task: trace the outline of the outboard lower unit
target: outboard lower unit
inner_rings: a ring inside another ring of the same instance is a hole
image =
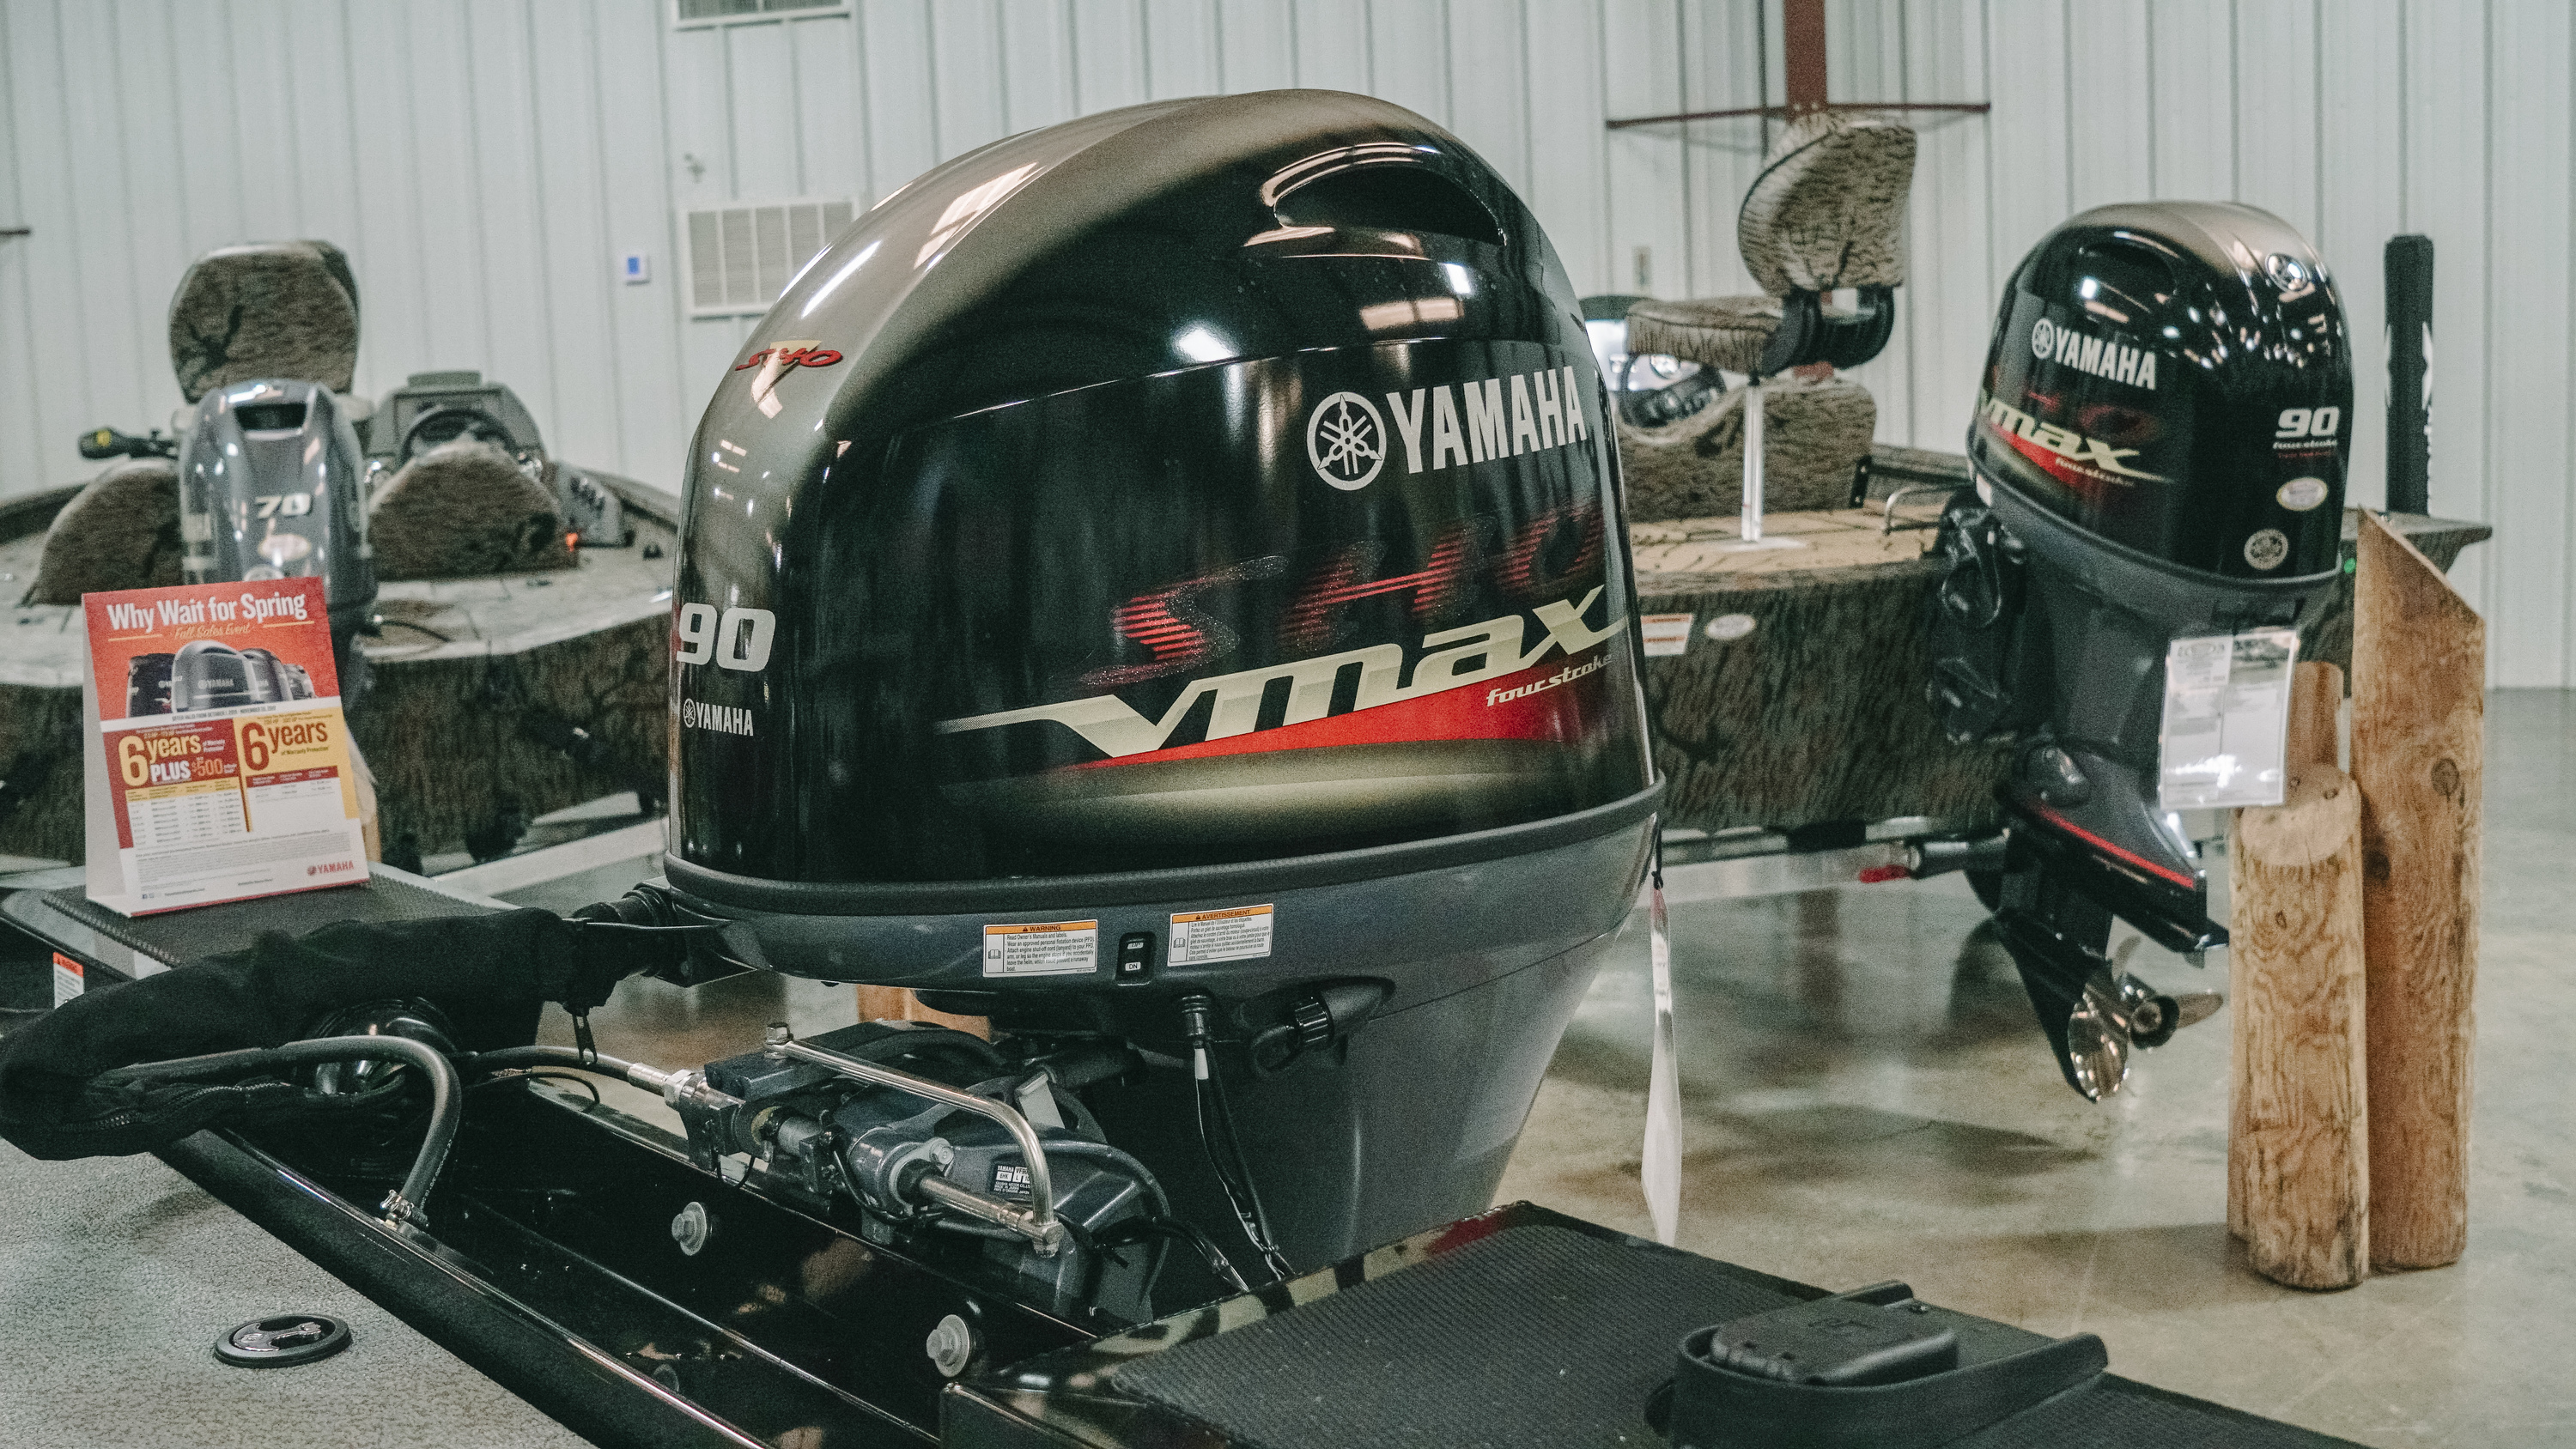
[[[684,913],[743,924],[750,966],[912,988],[1014,1035],[1129,1044],[1166,1067],[1094,1097],[1108,1136],[1154,1167],[1187,1217],[1224,1227],[1230,1252],[1306,1267],[1487,1205],[1555,1044],[1643,873],[1657,789],[1645,746],[1628,554],[1604,392],[1567,275],[1524,205],[1458,140],[1401,108],[1348,94],[1284,92],[1137,106],[1018,136],[945,164],[874,209],[815,258],[749,338],[693,447],[675,610],[673,841],[667,875]]]
[[[1946,510],[1937,546],[1949,563],[1930,618],[1935,658],[1929,699],[1955,740],[2012,735],[2021,741],[2004,794],[2004,836],[1926,852],[1925,870],[1966,866],[1996,918],[2070,1084],[2094,1099],[2119,1090],[2132,1046],[2153,1047],[2216,1006],[2216,996],[2159,996],[2104,955],[2113,917],[2193,960],[2227,936],[2207,915],[2205,872],[2177,814],[2159,801],[2167,651],[2173,640],[2308,628],[2334,599],[2352,394],[2349,342],[2337,293],[2316,253],[2289,225],[2252,207],[2214,202],[2109,206],[2078,215],[2042,241],[2014,272],[1993,338],[1967,446],[1976,483]]]

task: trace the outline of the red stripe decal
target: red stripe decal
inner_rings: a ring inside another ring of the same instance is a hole
[[[1309,748],[1438,740],[1554,740],[1570,744],[1600,735],[1608,698],[1609,657],[1598,646],[1573,657],[1555,655],[1528,669],[1411,699],[1285,726],[1073,766],[1078,769],[1103,769],[1135,764]],[[1557,685],[1546,684],[1553,676],[1578,670],[1584,672]],[[1515,690],[1529,690],[1515,698],[1501,698]]]
[[[2138,855],[2079,827],[2051,808],[2043,805],[2036,807],[2037,812],[2050,823],[2107,853],[2186,888],[2198,887],[2198,881]]]

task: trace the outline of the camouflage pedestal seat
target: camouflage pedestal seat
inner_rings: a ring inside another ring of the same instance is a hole
[[[1869,452],[1876,421],[1875,401],[1863,385],[1840,375],[1813,381],[1791,375],[1765,385],[1765,511],[1801,511],[1844,507],[1849,503],[1857,460]],[[1746,389],[1739,387],[1700,411],[1661,427],[1620,426],[1619,442],[1631,520],[1637,522],[1736,514],[1741,509]]]
[[[1637,302],[1627,312],[1627,350],[1634,355],[1664,355],[1765,381],[1765,508],[1787,512],[1847,502],[1852,471],[1869,450],[1876,412],[1864,388],[1830,376],[1833,367],[1857,366],[1883,346],[1893,319],[1887,295],[1904,280],[1903,216],[1915,158],[1915,134],[1904,126],[1853,113],[1825,112],[1797,117],[1786,124],[1738,214],[1738,250],[1762,294]],[[1634,517],[1677,517],[1736,508],[1742,492],[1742,389],[1698,415],[1657,429],[1621,422],[1618,433],[1633,492],[1642,473],[1650,478],[1650,506],[1674,509]],[[1802,392],[1782,376],[1803,367],[1825,390]]]

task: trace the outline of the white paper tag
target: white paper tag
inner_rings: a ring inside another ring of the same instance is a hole
[[[1268,957],[1272,954],[1274,905],[1266,904],[1220,910],[1170,915],[1168,959],[1172,965],[1195,965]]]
[[[82,964],[58,951],[52,954],[53,1005],[59,1007],[80,996],[85,989],[85,974]]]
[[[1644,652],[1647,657],[1684,656],[1688,647],[1695,615],[1687,613],[1670,614],[1649,614],[1641,616],[1640,621]]]
[[[2167,811],[2277,805],[2284,799],[2286,738],[2290,692],[2298,645],[2295,630],[2259,630],[2235,635],[2177,639],[2169,644],[2160,741],[2159,807]]]
[[[1649,1084],[1640,1169],[1641,1187],[1659,1243],[1674,1246],[1679,1226],[1682,1146],[1669,930],[1659,859],[1651,878],[1649,918],[1650,967],[1653,1010]]]
[[[988,977],[1087,974],[1098,969],[1098,923],[1095,919],[1063,922],[994,924],[985,925],[982,974]]]

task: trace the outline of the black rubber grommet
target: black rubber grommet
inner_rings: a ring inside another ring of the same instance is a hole
[[[322,1314],[281,1314],[243,1323],[218,1339],[214,1346],[215,1356],[224,1363],[244,1368],[268,1368],[294,1366],[317,1361],[347,1348],[352,1338],[344,1321]]]

